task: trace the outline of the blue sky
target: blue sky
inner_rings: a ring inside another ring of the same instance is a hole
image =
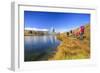
[[[78,13],[68,13],[54,12],[46,12],[32,11],[24,11],[24,27],[27,28],[35,28],[42,29],[46,29],[50,30],[52,27],[55,28],[56,33],[57,32],[61,32],[68,31],[75,28],[80,27],[82,25],[84,25],[90,23],[90,14]]]

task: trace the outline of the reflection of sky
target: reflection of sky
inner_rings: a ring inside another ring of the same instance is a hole
[[[80,13],[82,14],[78,13],[65,13],[51,12],[40,12],[36,11],[38,12],[34,11],[24,11],[24,20],[25,28],[32,28],[47,29],[51,29],[52,27],[55,28],[56,32],[60,32],[67,31],[76,27],[78,27],[82,25],[84,25],[88,23],[90,23],[90,14],[86,14]]]

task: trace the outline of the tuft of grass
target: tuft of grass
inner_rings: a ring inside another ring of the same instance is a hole
[[[75,39],[72,37],[68,36],[64,33],[62,33],[58,35],[57,36],[57,40],[58,38],[61,42],[61,44],[57,47],[57,51],[53,56],[53,57],[49,59],[51,60],[64,60],[68,59],[66,60],[73,59],[86,59],[90,58],[90,25],[89,24],[85,26],[85,33],[84,34],[85,38],[83,40]]]

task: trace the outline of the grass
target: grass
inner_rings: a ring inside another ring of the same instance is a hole
[[[67,60],[72,59],[86,59],[90,58],[90,26],[88,23],[85,27],[85,32],[84,35],[86,37],[82,40],[68,36],[67,37],[66,33],[62,33],[58,35],[57,36],[57,40],[58,38],[61,42],[61,43],[57,48],[57,52],[53,55],[54,56],[48,59],[51,60],[64,60],[69,59]]]

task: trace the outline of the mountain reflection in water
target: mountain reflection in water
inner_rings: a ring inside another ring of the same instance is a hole
[[[25,63],[27,61],[35,61],[48,60],[48,57],[52,56],[52,53],[53,55],[56,51],[57,46],[60,44],[60,41],[56,39],[56,36],[52,35],[45,35],[43,36],[25,36],[24,39],[24,59]]]

